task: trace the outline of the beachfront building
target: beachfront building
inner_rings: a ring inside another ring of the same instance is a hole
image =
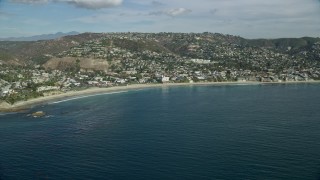
[[[171,77],[162,76],[161,82],[164,83],[165,83],[169,82],[170,78]]]

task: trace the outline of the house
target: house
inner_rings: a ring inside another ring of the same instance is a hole
[[[100,77],[98,76],[93,79],[96,81],[103,81],[103,77]]]
[[[244,77],[237,77],[237,82],[246,82],[246,78]]]
[[[55,86],[41,86],[37,88],[37,92],[48,91],[59,90],[59,87]]]
[[[115,82],[116,83],[124,84],[126,81],[125,79],[116,79]]]
[[[97,81],[88,81],[88,84],[91,85],[98,85],[100,83]]]
[[[6,85],[8,86],[2,87],[0,95],[3,97],[9,94],[11,90],[10,91],[11,85]]]
[[[197,76],[196,78],[199,80],[204,80],[207,79],[203,76]]]
[[[169,82],[170,78],[171,77],[162,76],[161,81],[163,83]]]

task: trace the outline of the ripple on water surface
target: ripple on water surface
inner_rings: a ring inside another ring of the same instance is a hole
[[[319,106],[320,100],[319,85],[251,85],[246,86],[200,86],[157,88],[138,91],[131,91],[118,94],[108,94],[72,99],[32,109],[45,111],[49,117],[37,118],[27,117],[25,113],[7,114],[0,114],[0,179],[117,179],[318,179],[320,171],[320,137]]]

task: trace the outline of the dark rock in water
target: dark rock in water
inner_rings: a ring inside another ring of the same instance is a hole
[[[46,115],[46,113],[42,111],[39,111],[32,113],[32,116],[35,117],[42,117]]]

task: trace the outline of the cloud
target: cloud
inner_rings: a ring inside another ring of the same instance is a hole
[[[10,0],[10,2],[17,3],[32,4],[39,4],[46,3],[49,1],[47,0]]]
[[[67,0],[68,3],[73,5],[77,7],[89,9],[99,9],[108,8],[121,5],[123,1],[124,0]]]
[[[28,32],[28,27],[37,27],[35,26],[26,26],[23,21],[27,19],[36,19],[43,15],[43,11],[39,8],[27,7],[19,7],[14,11],[8,8],[14,7],[18,3],[26,4],[47,5],[47,9],[54,10],[47,13],[60,12],[58,16],[45,16],[41,18],[50,22],[61,29],[66,28],[78,28],[83,31],[124,31],[133,30],[146,32],[151,31],[156,32],[163,31],[186,32],[201,32],[205,31],[225,33],[239,35],[252,38],[260,38],[281,37],[320,36],[319,26],[320,22],[320,0],[240,0],[199,0],[194,1],[188,0],[82,0],[0,0],[0,28],[9,25],[14,25]],[[0,35],[12,33],[9,31],[0,31]],[[75,11],[74,8],[84,9],[86,11]],[[151,21],[155,23],[150,25],[144,21]],[[105,11],[99,8],[112,8]],[[8,12],[15,13],[9,17]],[[62,6],[65,11],[60,11]],[[39,29],[45,29],[42,25]],[[61,25],[64,21],[66,24]],[[32,8],[31,12],[28,8]]]
[[[171,9],[166,11],[165,14],[166,14],[173,17],[187,14],[193,12],[189,9],[181,8],[177,8],[175,9]]]
[[[80,8],[93,9],[99,9],[108,8],[121,5],[123,1],[124,0],[11,0],[9,1],[14,3],[33,4],[42,4],[50,2],[65,2],[73,5]]]
[[[211,15],[212,14],[213,15],[217,13],[218,11],[218,9],[213,9],[209,11]]]
[[[165,4],[158,1],[153,1],[150,3],[154,6],[163,6]],[[320,0],[319,0],[319,1],[320,1]]]
[[[165,15],[173,17],[184,15],[188,14],[192,12],[192,10],[184,8],[174,8],[176,9],[171,9],[167,10],[159,11],[150,12],[149,15],[157,15],[155,16]]]

